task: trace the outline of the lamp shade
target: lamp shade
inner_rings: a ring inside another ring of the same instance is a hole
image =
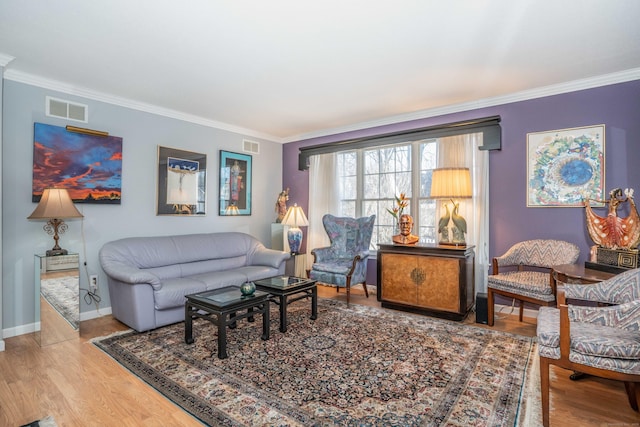
[[[471,198],[473,194],[472,190],[470,172],[469,168],[439,168],[433,170],[431,190],[430,198],[439,199],[450,199]]]
[[[304,226],[308,226],[309,224],[308,220],[302,208],[296,204],[289,208],[283,219],[282,224],[287,225],[294,227]]]
[[[58,219],[73,218],[82,218],[83,216],[77,209],[71,199],[67,190],[66,189],[48,188],[43,191],[41,199],[37,206],[28,219],[50,219],[54,218]]]

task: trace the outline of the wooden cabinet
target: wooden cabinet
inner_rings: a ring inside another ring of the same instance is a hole
[[[380,244],[377,259],[377,295],[383,307],[427,314],[454,320],[463,320],[473,306],[475,293],[474,278],[474,254],[473,247],[460,248],[451,246],[424,245],[408,246]]]

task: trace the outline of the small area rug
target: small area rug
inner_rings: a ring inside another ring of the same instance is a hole
[[[255,322],[240,321],[237,328],[228,332],[228,359],[217,359],[216,330],[208,321],[194,321],[194,345],[184,344],[184,324],[180,323],[143,333],[130,331],[94,340],[94,344],[181,407],[208,425],[243,426],[500,426],[527,425],[538,418],[539,405],[535,398],[539,393],[539,386],[534,383],[537,348],[535,339],[481,328],[477,326],[353,304],[349,307],[340,301],[319,299],[317,321],[309,320],[310,310],[307,300],[290,305],[288,333],[279,333],[277,308],[271,310],[271,339],[261,341],[261,320],[258,315]]]

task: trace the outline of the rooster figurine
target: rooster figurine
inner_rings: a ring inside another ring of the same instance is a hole
[[[634,189],[625,189],[623,199],[623,191],[619,188],[615,188],[609,192],[610,199],[605,201],[599,201],[603,203],[608,203],[608,213],[606,217],[602,217],[595,214],[592,210],[589,198],[584,201],[585,208],[587,228],[591,238],[598,246],[609,249],[635,249],[640,243],[640,220],[633,197]],[[617,210],[620,204],[628,201],[630,204],[629,215],[625,218],[621,218],[617,216]]]

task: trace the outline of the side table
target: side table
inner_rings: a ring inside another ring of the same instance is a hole
[[[269,299],[275,304],[279,306],[280,320],[280,332],[287,332],[287,308],[288,304],[303,299],[311,298],[311,314],[310,319],[317,320],[317,286],[315,280],[286,276],[276,276],[271,278],[256,280],[254,283],[257,289],[263,291],[267,292],[271,295]]]
[[[198,318],[205,319],[217,326],[218,338],[218,359],[228,358],[227,349],[226,328],[235,329],[237,319],[247,318],[251,323],[254,314],[262,314],[263,323],[261,340],[269,340],[269,293],[257,291],[251,296],[242,296],[239,286],[230,286],[218,289],[185,296],[185,343],[191,345],[194,341],[192,331],[193,319]],[[241,311],[248,310],[244,313],[237,314]]]
[[[603,281],[615,276],[615,273],[608,272],[587,268],[582,264],[565,264],[554,266],[551,271],[551,276],[557,290],[557,282],[566,283],[592,284]]]

